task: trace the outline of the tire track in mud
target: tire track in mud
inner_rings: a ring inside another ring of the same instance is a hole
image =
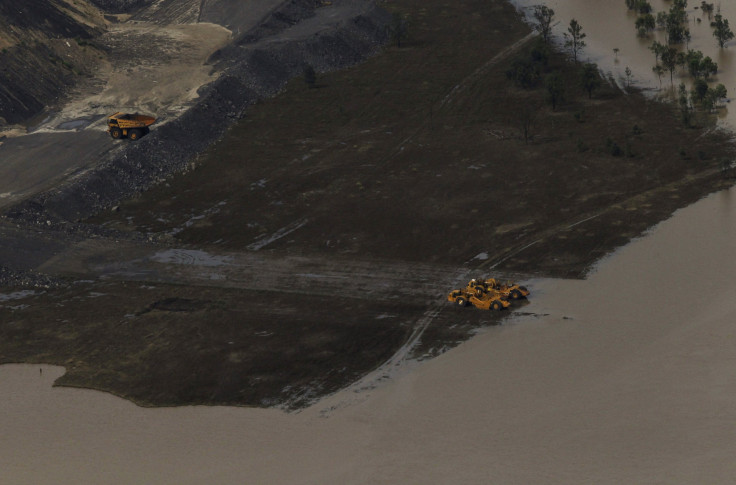
[[[394,378],[399,374],[407,370],[407,364],[412,357],[412,353],[420,341],[426,330],[446,307],[444,299],[437,299],[414,324],[412,332],[407,341],[396,353],[370,373],[346,389],[349,392],[358,393],[373,389],[381,382]],[[528,34],[497,54],[465,78],[450,91],[439,103],[438,111],[451,103],[456,96],[464,91],[467,87],[476,82],[494,66],[520,49],[530,41],[540,35],[535,30]],[[382,163],[387,163],[401,152],[407,144],[419,133],[426,129],[432,120],[428,120],[423,123],[411,134],[399,143],[396,149]],[[444,293],[451,287],[456,287],[469,278],[471,274],[485,267],[485,263],[475,267],[463,270],[461,274],[456,276],[451,284],[445,286]],[[324,417],[328,416],[331,411],[350,403],[341,402],[324,409],[320,414]],[[502,279],[509,279],[502,275],[496,275]]]
[[[453,87],[443,99],[439,103],[435,111],[439,111],[449,105],[458,94],[464,91],[467,87],[476,82],[494,66],[511,55],[519,50],[531,40],[539,35],[535,30],[498,53],[493,57],[466,77],[459,83]],[[416,130],[403,140],[399,144],[392,154],[385,159],[382,163],[387,163],[403,151],[405,146],[419,133],[423,131],[432,123],[431,116],[430,119],[424,121]]]
[[[150,282],[172,283],[249,290],[264,290],[307,295],[331,295],[348,298],[390,301],[405,298],[425,298],[429,305],[444,295],[447,286],[467,276],[467,270],[444,265],[322,257],[282,256],[256,252],[228,253],[212,253],[198,249],[182,248],[153,250],[144,256],[121,262],[115,259],[116,254],[102,247],[95,250],[89,247],[81,251],[73,248],[58,256],[43,269],[49,273],[63,272],[65,266],[85,267],[90,276],[106,279],[131,279]],[[102,260],[107,262],[87,263]]]

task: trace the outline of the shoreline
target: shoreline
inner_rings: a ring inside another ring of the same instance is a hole
[[[407,356],[431,359],[464,342],[480,329],[494,328],[501,320],[497,314],[459,310],[443,301],[450,288],[480,272],[499,272],[511,278],[545,276],[581,278],[592,264],[684,206],[734,182],[718,171],[722,158],[734,156],[723,134],[682,128],[669,107],[604,86],[591,99],[576,90],[576,71],[561,55],[550,57],[552,67],[562,70],[571,89],[569,99],[554,111],[544,101],[544,90],[514,88],[504,74],[515,58],[528,53],[506,50],[530,32],[506,2],[490,2],[485,17],[466,4],[424,19],[412,41],[347,70],[320,74],[320,88],[311,89],[295,78],[278,96],[261,100],[213,146],[206,148],[195,167],[80,224],[20,226],[6,220],[0,231],[14,231],[4,255],[11,261],[68,283],[20,302],[25,308],[0,307],[1,331],[9,336],[0,350],[3,360],[43,360],[70,365],[61,383],[103,389],[149,405],[229,404],[298,409],[353,383],[396,355],[417,335],[422,337]],[[529,144],[520,139],[514,116],[522,103],[539,106],[538,126]],[[607,151],[607,138],[631,145],[632,156],[616,156]],[[202,266],[192,252],[204,252],[215,261],[233,257],[237,265]],[[451,15],[472,30],[458,39],[446,17]],[[61,220],[87,204],[83,199],[64,205]],[[423,6],[404,0],[398,11],[421,12]],[[162,261],[155,254],[176,249],[181,258]],[[492,59],[499,59],[492,70],[477,72]],[[164,157],[163,151],[149,150],[150,157]],[[21,229],[33,227],[32,239]]]

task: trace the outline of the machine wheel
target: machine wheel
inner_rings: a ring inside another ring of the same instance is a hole
[[[135,141],[141,138],[142,134],[141,130],[135,129],[131,129],[133,130],[129,130],[128,137],[129,135],[130,140]]]
[[[520,291],[516,289],[515,289],[511,292],[510,296],[512,299],[517,300],[522,298],[522,295]]]
[[[457,305],[461,307],[465,307],[467,304],[467,300],[463,297],[458,297],[456,300]]]
[[[497,300],[491,303],[493,304],[491,305],[492,309],[496,311],[500,311],[503,307],[501,303]]]
[[[113,139],[118,139],[122,138],[122,132],[119,128],[115,127],[114,127],[110,129],[110,134]]]

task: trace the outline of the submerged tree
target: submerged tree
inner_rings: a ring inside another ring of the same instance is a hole
[[[677,44],[682,42],[687,38],[689,38],[689,31],[687,28],[687,14],[685,10],[686,4],[686,0],[675,0],[665,18],[665,27],[668,44]]]
[[[655,55],[655,63],[658,63],[660,58],[662,54],[668,47],[665,45],[655,40],[649,48]]]
[[[721,14],[716,14],[715,19],[712,23],[714,30],[713,34],[716,38],[720,47],[723,48],[726,42],[734,38],[734,33],[730,29],[728,20],[723,18]]]
[[[583,39],[587,36],[582,31],[582,27],[575,19],[571,19],[567,32],[564,35],[566,40],[564,45],[569,48],[572,54],[574,62],[577,62],[578,54],[586,45]]]
[[[671,47],[667,47],[660,55],[662,62],[663,67],[670,73],[671,81],[672,86],[673,84],[673,74],[675,70],[679,64],[678,53],[677,49]]]
[[[718,65],[708,56],[704,56],[701,51],[688,49],[686,53],[683,56],[683,64],[687,67],[688,71],[694,78],[698,79],[702,77],[707,80],[709,77],[716,74],[718,70]]]
[[[625,0],[626,5],[629,10],[634,10],[640,14],[646,14],[652,12],[652,7],[648,0]]]
[[[639,37],[646,37],[649,33],[655,29],[655,18],[652,14],[648,13],[637,18],[635,25]]]
[[[656,64],[652,69],[654,73],[658,76],[659,83],[661,89],[662,82],[661,78],[665,72],[665,70],[660,64]]]
[[[712,3],[708,3],[704,0],[701,3],[700,7],[702,12],[707,15],[709,20],[713,17],[712,16],[714,9],[714,4]]]
[[[702,79],[696,79],[693,84],[690,95],[693,100],[698,102],[703,103],[709,89],[709,87],[706,81]]]

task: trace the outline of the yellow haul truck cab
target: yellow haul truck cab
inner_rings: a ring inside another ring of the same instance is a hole
[[[108,117],[108,131],[113,139],[118,139],[127,137],[132,140],[137,140],[146,134],[150,131],[149,126],[155,122],[156,118],[136,113],[132,114],[117,112]]]

